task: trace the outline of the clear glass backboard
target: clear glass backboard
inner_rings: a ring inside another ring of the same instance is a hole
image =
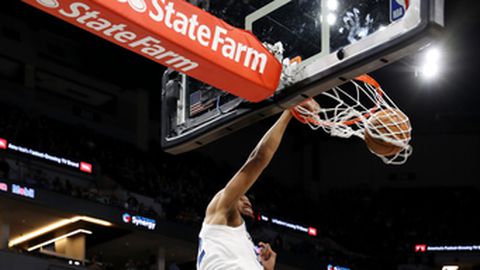
[[[238,0],[216,1],[197,0],[192,2],[235,27],[244,28],[252,33],[276,54],[277,58],[285,63],[290,63],[290,59],[301,59],[300,63],[293,67],[284,64],[285,72],[278,90],[271,98],[259,103],[251,103],[172,71],[168,70],[164,76],[162,94],[162,146],[165,151],[176,154],[196,148],[296,104],[308,97],[313,97],[331,88],[342,84],[361,74],[373,71],[426,47],[438,37],[443,27],[444,0],[266,0]]]

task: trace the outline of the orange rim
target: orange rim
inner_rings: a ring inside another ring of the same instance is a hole
[[[303,116],[296,110],[295,109],[296,105],[294,108],[293,106],[290,110],[292,114],[297,120],[303,124],[307,124],[308,122],[317,121],[311,117],[307,117]],[[309,98],[307,99],[298,105],[299,106],[303,105],[308,102],[312,100],[313,100],[313,98]]]
[[[302,61],[302,60],[301,56],[296,56],[298,57],[295,57],[291,59],[290,60],[290,64],[295,63],[296,63],[300,64]]]
[[[328,126],[333,124],[327,121],[321,122],[311,117],[301,115],[298,111],[293,108],[291,110],[292,115],[299,121],[304,124],[310,123],[315,125],[319,125]],[[355,80],[363,82],[370,85],[375,88],[378,96],[381,97],[383,96],[383,92],[379,83],[372,77],[366,74],[354,78]],[[359,117],[343,122],[344,125],[350,126],[359,122],[364,118],[369,118],[373,114],[379,109],[380,105],[378,102],[377,104],[361,117]],[[299,104],[300,106],[312,100],[312,98],[310,98]]]

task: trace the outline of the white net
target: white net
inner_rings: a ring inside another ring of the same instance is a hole
[[[387,164],[404,164],[412,153],[412,148],[409,144],[411,137],[411,126],[408,118],[385,93],[377,82],[367,75],[363,75],[347,84],[334,88],[319,95],[315,99],[320,106],[314,111],[307,109],[305,105],[296,106],[293,110],[295,116],[302,122],[309,125],[313,130],[322,129],[332,136],[344,138],[355,136],[365,140],[370,151],[379,157]]]
[[[412,148],[410,144],[412,127],[408,118],[386,94],[378,83],[368,75],[363,75],[345,84],[325,92],[315,98],[319,105],[314,111],[301,105],[295,107],[292,111],[297,119],[308,125],[314,130],[322,129],[332,136],[344,138],[355,136],[365,140],[370,151],[379,157],[387,164],[397,165],[404,164],[412,153]],[[279,90],[295,83],[302,70],[300,64],[301,60],[298,56],[292,59],[284,57],[284,45],[280,42],[273,44],[264,43],[265,47],[282,63],[283,67],[279,88]]]

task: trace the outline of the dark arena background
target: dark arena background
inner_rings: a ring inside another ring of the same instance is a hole
[[[164,67],[40,11],[20,1],[3,0],[0,9],[0,270],[63,270],[72,269],[133,270],[196,270],[198,235],[208,203],[242,165],[255,145],[277,116],[263,120],[197,149],[178,155],[168,154],[161,149],[161,96]],[[440,54],[432,74],[423,72],[424,53],[420,52],[372,73],[401,108],[409,115],[413,128],[413,154],[404,166],[386,165],[370,153],[361,139],[335,139],[321,132],[314,132],[296,121],[291,121],[279,150],[258,181],[247,194],[254,206],[255,218],[246,221],[253,240],[269,242],[278,255],[276,269],[361,270],[480,270],[480,95],[477,81],[480,75],[480,7],[477,0],[445,0],[445,31],[435,46]]]

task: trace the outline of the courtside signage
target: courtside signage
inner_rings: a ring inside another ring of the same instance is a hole
[[[16,184],[12,184],[11,187],[11,193],[16,195],[33,199],[35,198],[35,190],[32,188],[27,187],[18,185]],[[0,191],[3,192],[8,192],[9,190],[9,186],[7,183],[1,182],[0,183]]]
[[[8,192],[8,184],[1,182],[0,183],[0,191],[4,192]]]
[[[275,225],[288,228],[295,231],[299,231],[307,234],[314,237],[317,236],[317,229],[313,227],[307,227],[297,224],[296,224],[281,220],[277,218],[268,218],[270,217],[264,215],[258,214],[257,219],[258,221],[269,222],[270,222]]]
[[[416,245],[415,246],[415,252],[419,253],[428,252],[462,252],[460,251],[476,252],[480,251],[480,245],[449,245],[437,246],[422,244],[418,244]]]
[[[35,190],[32,188],[24,187],[16,184],[12,184],[12,193],[16,195],[33,199],[35,198]]]
[[[415,246],[415,252],[419,252],[421,253],[426,252],[427,246],[428,245],[422,244],[418,244],[416,245]]]
[[[8,145],[8,144],[7,140],[0,138],[0,149],[7,149]]]
[[[83,161],[79,162],[75,162],[65,158],[59,157],[32,149],[22,146],[11,143],[7,143],[7,139],[0,138],[0,149],[9,150],[14,152],[18,152],[24,154],[42,159],[47,161],[74,168],[79,170],[83,172],[91,174],[93,172],[93,168],[91,164]]]
[[[231,26],[212,15],[182,0],[21,0],[54,16],[159,63],[172,68],[211,85],[251,101],[256,102],[263,100],[273,94],[278,86],[282,66],[280,62],[274,57],[252,33]]]
[[[277,219],[276,218],[272,218],[271,221],[273,224],[289,228],[293,230],[299,231],[310,234],[310,229],[301,225],[295,224]],[[315,233],[316,235],[316,230]]]
[[[350,270],[349,268],[338,266],[328,265],[327,268],[327,270]]]

